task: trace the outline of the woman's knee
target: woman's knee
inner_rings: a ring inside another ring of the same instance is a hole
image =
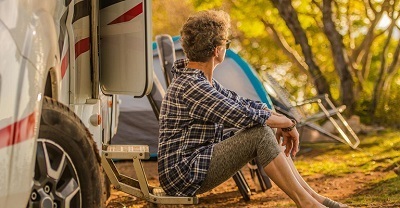
[[[267,126],[264,126],[260,127],[253,127],[255,128],[251,130],[251,133],[254,137],[258,138],[257,147],[258,151],[270,151],[281,150],[281,148],[280,148],[277,140],[275,135],[275,131],[269,127]]]
[[[268,127],[264,127],[264,129],[260,131],[264,134],[261,138],[261,140],[258,144],[257,149],[257,156],[259,159],[260,163],[264,166],[270,163],[282,150],[277,140],[275,135],[275,131]]]
[[[275,133],[270,127],[266,126],[255,126],[257,127],[253,127],[246,130],[248,134],[252,135],[252,137],[256,137],[264,140],[268,140],[275,139]]]

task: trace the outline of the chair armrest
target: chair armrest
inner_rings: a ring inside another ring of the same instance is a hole
[[[312,115],[308,117],[301,121],[301,122],[305,122],[304,123],[313,121],[318,120],[324,118],[332,117],[332,116],[342,112],[346,109],[346,105],[342,105],[334,109],[331,109],[327,111],[327,115],[325,112],[320,112]]]
[[[308,104],[317,103],[321,102],[322,99],[329,99],[328,95],[326,94],[322,94],[324,95],[319,95],[315,97],[301,101],[297,102],[296,103],[293,107],[297,107],[302,106]]]

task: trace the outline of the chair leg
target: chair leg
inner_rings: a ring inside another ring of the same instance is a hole
[[[260,186],[261,191],[265,192],[267,190],[271,188],[272,186],[271,182],[269,178],[265,172],[262,166],[257,159],[255,159],[251,161],[250,160],[249,164],[251,175],[251,176],[254,181],[257,180],[256,183],[257,184]]]
[[[245,201],[249,201],[250,199],[251,191],[247,182],[244,177],[240,169],[238,172],[237,171],[233,177],[233,178],[242,196]]]
[[[266,173],[265,173],[264,169],[260,163],[256,158],[255,161],[257,165],[257,172],[260,176],[259,179],[261,184],[261,180],[263,185],[264,184],[265,188],[266,189],[262,191],[265,191],[271,188],[272,188],[271,180],[270,179]]]

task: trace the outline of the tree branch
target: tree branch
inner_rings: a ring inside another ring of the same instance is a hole
[[[347,4],[346,13],[348,32],[347,34],[349,39],[349,44],[350,44],[349,48],[352,49],[356,48],[355,47],[355,39],[356,38],[352,37],[353,26],[352,28],[352,22],[350,20],[350,3],[348,2]]]
[[[397,23],[392,21],[388,28],[389,28],[389,33],[387,38],[383,46],[383,48],[382,52],[380,56],[380,60],[381,64],[378,78],[374,87],[373,93],[373,97],[371,103],[370,110],[373,116],[375,115],[376,109],[378,105],[378,101],[381,99],[383,92],[384,85],[387,78],[388,72],[388,68],[386,64],[387,59],[387,55],[389,48],[390,43],[393,35],[394,28],[396,24]]]
[[[394,57],[391,64],[388,68],[388,71],[389,77],[392,73],[394,75],[396,72],[396,70],[400,70],[396,67],[400,64],[400,40],[398,40],[398,43],[395,52],[393,56]],[[395,28],[398,28],[398,25],[396,24],[400,17],[400,14],[399,14],[394,18],[392,18],[392,24],[390,25],[393,25],[392,30],[393,32]]]
[[[312,3],[318,7],[316,8],[320,8],[319,9],[322,13],[322,6],[319,4],[317,4],[319,3],[314,0],[312,0]]]
[[[391,78],[386,80],[387,83],[390,83],[391,79],[399,70],[400,72],[400,40],[399,40],[397,45],[396,50],[393,56],[394,57],[392,62],[388,68],[388,77],[391,77]],[[385,87],[384,88],[385,90]]]
[[[369,16],[370,12],[368,11],[372,10],[373,11],[370,6],[369,4],[370,4],[369,0],[364,0],[364,6],[365,4],[364,10],[366,17],[370,20],[374,17],[370,17],[370,14]]]
[[[289,45],[283,36],[275,29],[273,24],[272,24],[263,18],[261,17],[259,18],[266,28],[267,31],[273,38],[278,45],[289,58],[289,59],[293,61],[302,72],[306,74],[313,79],[308,70],[308,67],[301,56],[300,56],[296,50],[289,46]]]
[[[375,15],[377,12],[376,10],[373,6],[373,4],[371,0],[368,0],[368,3],[369,7],[373,12]]]
[[[360,45],[357,47],[352,51],[351,60],[355,62],[357,65],[362,60],[364,55],[365,55],[367,50],[369,50],[371,46],[374,39],[374,33],[375,29],[381,18],[383,14],[388,8],[387,1],[385,1],[382,5],[382,9],[378,12],[374,9],[375,16],[371,23],[365,36]],[[371,4],[371,0],[367,1]]]

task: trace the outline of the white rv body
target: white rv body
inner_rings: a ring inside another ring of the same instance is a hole
[[[0,207],[25,207],[33,197],[32,189],[39,132],[40,128],[43,100],[46,96],[65,106],[76,115],[91,135],[100,153],[103,142],[109,142],[116,131],[118,111],[117,94],[125,94],[135,96],[145,96],[151,89],[152,78],[151,19],[151,1],[143,0],[114,1],[76,0],[0,0],[0,167]],[[133,8],[139,11],[132,19],[124,19],[109,26],[107,22],[124,15]],[[105,48],[101,51],[101,39],[94,30],[95,26],[103,34]],[[102,9],[101,4],[109,4]],[[100,25],[98,19],[104,21]],[[77,190],[85,188],[80,186]]]

